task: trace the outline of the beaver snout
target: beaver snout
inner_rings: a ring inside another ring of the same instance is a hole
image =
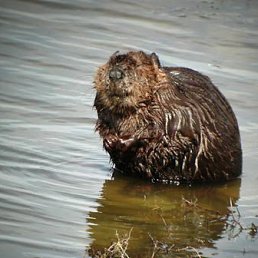
[[[114,68],[110,70],[109,75],[110,80],[114,81],[115,83],[115,81],[123,79],[124,75],[123,71],[121,69],[117,68]]]

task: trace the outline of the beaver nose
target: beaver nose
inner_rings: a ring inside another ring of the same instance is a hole
[[[124,74],[119,68],[112,68],[114,69],[110,70],[109,74],[109,78],[114,81],[119,80],[123,78]]]

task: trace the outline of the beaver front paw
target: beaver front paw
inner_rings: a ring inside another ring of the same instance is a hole
[[[133,137],[123,136],[125,137],[119,137],[115,135],[108,135],[108,136],[104,138],[103,145],[104,143],[104,148],[110,153],[116,151],[123,152],[127,152],[132,146],[135,142],[137,140]]]

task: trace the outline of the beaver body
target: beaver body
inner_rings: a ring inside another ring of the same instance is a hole
[[[164,182],[188,182],[226,181],[241,174],[242,162],[242,155],[239,131],[236,118],[227,100],[212,83],[209,78],[191,69],[176,67],[162,67],[156,54],[147,55],[143,51],[112,55],[107,64],[100,67],[97,72],[95,79],[95,87],[97,92],[94,105],[98,114],[96,128],[103,140],[104,147],[109,154],[116,169],[126,174],[138,176]]]

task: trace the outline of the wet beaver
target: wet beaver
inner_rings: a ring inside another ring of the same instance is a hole
[[[236,118],[227,100],[212,83],[208,77],[188,68],[174,67],[162,67],[156,54],[149,55],[141,51],[137,52],[132,51],[125,54],[114,53],[107,63],[98,69],[95,79],[96,96],[94,104],[98,114],[96,128],[103,140],[104,147],[109,154],[116,169],[126,174],[144,177],[157,182],[191,182],[224,181],[233,178],[241,174],[242,156],[239,131]]]

